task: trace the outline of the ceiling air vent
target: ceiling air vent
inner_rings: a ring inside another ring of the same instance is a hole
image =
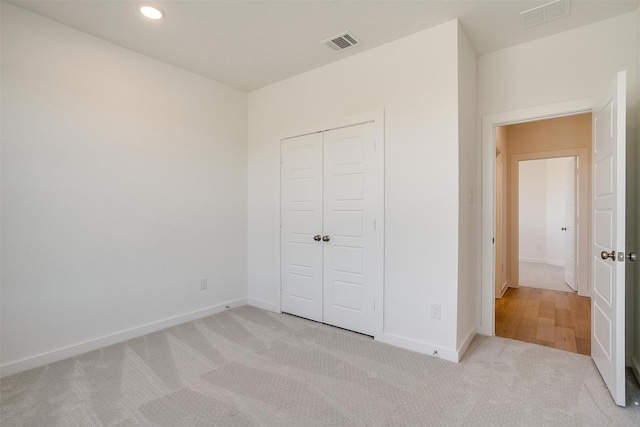
[[[353,35],[348,32],[344,32],[321,42],[328,46],[335,51],[342,51],[361,44]]]
[[[556,0],[549,3],[521,12],[521,18],[524,26],[527,28],[551,21],[560,18],[570,15],[570,0]]]

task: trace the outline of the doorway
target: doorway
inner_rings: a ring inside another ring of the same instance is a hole
[[[591,234],[586,234],[586,245],[591,254],[587,261],[589,283],[594,282],[591,291],[593,314],[591,321],[592,345],[592,358],[616,403],[625,406],[625,303],[625,283],[629,284],[632,278],[625,274],[625,252],[617,248],[625,248],[625,196],[634,195],[626,192],[625,170],[626,158],[625,119],[626,102],[626,71],[617,72],[606,89],[597,97],[486,115],[482,119],[482,254],[482,292],[478,333],[490,335],[495,335],[494,259],[495,251],[495,166],[496,128],[505,125],[593,112],[593,125],[594,156],[588,161],[594,173],[589,213],[594,216],[587,218]]]
[[[565,292],[577,292],[576,269],[576,243],[578,236],[576,225],[578,221],[575,206],[579,199],[576,185],[576,156],[520,161],[518,169],[519,191],[519,273],[518,282],[519,286]]]
[[[589,159],[591,143],[591,113],[586,113],[496,127],[495,212],[495,305],[494,330],[496,335],[584,354],[590,354],[590,307],[588,271],[589,251],[588,243],[589,205]]]

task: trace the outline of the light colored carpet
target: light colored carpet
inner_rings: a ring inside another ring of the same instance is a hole
[[[461,363],[457,364],[376,342],[364,336],[291,316],[244,306],[7,378],[1,381],[1,422],[2,426],[245,426],[431,426],[442,425],[565,426],[640,425],[640,407],[632,403],[625,409],[615,405],[589,357],[497,337],[476,337]]]
[[[519,285],[528,287],[567,292],[575,292],[564,282],[564,268],[547,264],[526,262],[519,262]]]

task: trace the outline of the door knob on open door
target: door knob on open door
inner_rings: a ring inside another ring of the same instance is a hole
[[[324,242],[328,242],[330,241],[330,237],[327,235],[326,235],[322,237],[322,239]]]
[[[635,262],[637,260],[637,256],[635,252],[631,252],[626,255],[626,258],[633,262]]]
[[[606,251],[602,251],[601,253],[601,257],[604,261],[605,260],[608,258],[609,258],[615,261],[616,256],[616,252],[613,250],[609,253]]]
[[[321,235],[316,235],[312,238],[316,241],[321,241],[322,238]]]

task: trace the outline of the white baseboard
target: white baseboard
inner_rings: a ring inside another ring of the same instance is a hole
[[[436,357],[453,362],[459,362],[458,351],[438,346],[428,343],[408,338],[386,333],[380,335],[375,337],[375,340],[384,343]]]
[[[518,262],[538,263],[540,263],[544,264],[546,260],[544,259],[533,258],[525,257],[520,257]]]
[[[457,353],[457,362],[459,362],[460,361],[467,350],[472,341],[476,334],[476,328],[477,327],[473,326],[466,336],[461,346],[458,348]]]
[[[499,297],[503,297],[509,287],[508,281],[506,281],[502,284],[501,289],[501,296]]]
[[[541,264],[554,265],[552,266],[564,267],[564,262],[562,261],[553,260],[549,259],[543,259],[533,258],[521,257],[520,259],[519,257],[519,262],[537,263]]]
[[[220,304],[203,309],[158,321],[83,342],[38,355],[5,364],[0,366],[0,377],[4,377],[79,355],[87,352],[135,338],[167,328],[221,312],[228,308],[247,305],[247,298],[239,299]]]
[[[248,298],[248,305],[252,306],[269,311],[279,313],[282,311],[274,303],[254,298]]]

